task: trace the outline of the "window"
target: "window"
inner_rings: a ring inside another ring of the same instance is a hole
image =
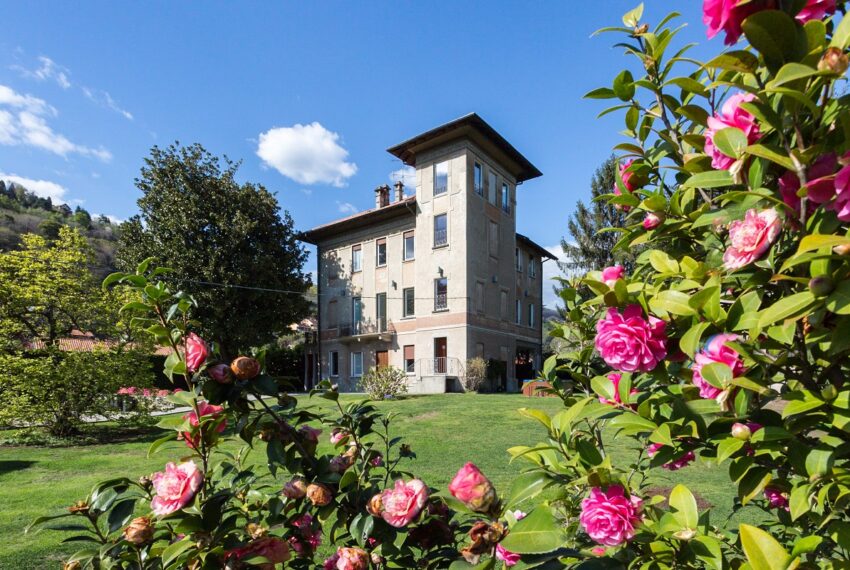
[[[475,193],[482,196],[484,195],[484,189],[483,172],[482,167],[479,163],[475,162],[474,165],[474,181],[473,179]]]
[[[337,377],[339,374],[339,353],[336,351],[330,351],[329,356],[329,373],[331,377]]]
[[[415,297],[414,288],[404,288],[403,291],[403,317],[411,317],[415,315]]]
[[[478,313],[485,313],[485,286],[483,282],[479,281],[476,282],[475,299],[475,306]]]
[[[387,318],[386,303],[387,297],[386,293],[378,293],[376,296],[376,322],[379,332],[385,332],[387,329]]]
[[[528,267],[528,273],[529,277],[534,278],[536,277],[536,260],[533,256],[529,256]]]
[[[408,374],[415,374],[415,349],[414,345],[405,345],[403,348],[403,352],[405,372]]]
[[[489,247],[489,254],[494,257],[498,257],[499,247],[499,228],[497,223],[491,220],[489,223],[489,233],[488,237]]]
[[[362,299],[359,297],[353,297],[352,300],[352,332],[356,334],[361,333],[362,319],[362,308],[363,310]]]
[[[508,292],[503,290],[500,294],[500,318],[503,320],[508,320]]]
[[[501,198],[502,208],[504,212],[510,212],[510,199],[509,188],[507,184],[503,182],[502,187],[502,193]]]
[[[515,321],[516,324],[521,324],[522,322],[522,306],[521,302],[518,298],[516,301],[515,310],[516,310]]]
[[[408,231],[403,234],[403,259],[406,261],[414,259],[415,253],[415,235],[413,231]]]
[[[358,272],[362,270],[362,249],[360,245],[352,246],[352,261],[351,259],[352,272]]]
[[[498,179],[497,175],[494,171],[490,170],[489,173],[489,178],[488,199],[490,203],[495,205],[497,202],[497,196],[496,196],[498,189],[497,183]]]
[[[376,240],[376,266],[385,266],[387,262],[387,249],[386,238],[380,238]]]
[[[439,195],[447,192],[448,188],[448,161],[435,164],[434,170],[434,195]]]
[[[434,311],[446,310],[448,308],[447,301],[447,278],[439,278],[435,280],[435,300]]]
[[[351,377],[358,377],[362,376],[363,372],[363,352],[352,352],[351,355]]]
[[[528,326],[530,327],[534,327],[535,325],[535,307],[533,303],[528,304]]]
[[[522,266],[521,253],[518,247],[515,250],[515,265],[517,272],[522,272]]]
[[[447,227],[447,214],[439,214],[434,217],[434,247],[440,247],[448,244]]]

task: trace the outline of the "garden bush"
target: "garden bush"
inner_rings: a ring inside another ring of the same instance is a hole
[[[477,357],[467,360],[463,377],[461,381],[463,387],[466,392],[477,392],[483,384],[487,378],[487,361],[480,357]]]
[[[389,366],[382,367],[371,367],[361,379],[359,385],[362,390],[368,394],[371,399],[376,400],[395,398],[408,392],[408,379],[406,373],[397,367]]]
[[[176,568],[314,568],[358,570],[369,568],[688,568],[739,569],[847,568],[850,563],[850,443],[850,358],[850,98],[839,91],[849,64],[850,19],[838,17],[845,3],[830,1],[707,0],[703,7],[710,37],[722,32],[732,49],[704,63],[686,56],[690,46],[676,46],[675,14],[652,26],[642,21],[642,6],[624,15],[622,26],[605,29],[636,62],[588,97],[618,100],[608,112],[624,112],[626,141],[615,147],[624,157],[609,200],[629,213],[617,248],[642,247],[630,273],[616,266],[589,273],[561,292],[569,322],[552,329],[565,350],[546,360],[543,373],[565,404],[556,415],[533,409],[519,410],[547,432],[544,442],[507,450],[526,470],[501,494],[473,464],[462,465],[447,489],[433,489],[416,477],[411,451],[390,429],[391,421],[367,402],[340,405],[335,388],[325,383],[311,394],[337,402],[337,414],[323,415],[283,393],[252,356],[221,364],[206,343],[190,332],[192,297],[170,291],[143,262],[134,275],[112,275],[106,282],[130,284],[143,299],[128,306],[173,353],[165,363],[168,376],[188,378],[191,390],[170,397],[194,410],[159,424],[173,431],[150,447],[184,459],[147,478],[108,480],[64,513],[35,522],[50,525],[57,518],[74,517],[90,546],[72,557],[71,567]],[[735,514],[727,520],[715,521],[684,484],[661,490],[649,486],[654,471],[674,471],[694,462],[727,467]],[[631,460],[617,463],[607,453],[603,431],[634,442]],[[243,459],[250,446],[265,448],[270,474],[246,468]],[[247,445],[235,454],[219,449],[227,424]],[[320,425],[329,430],[334,453],[317,455]],[[321,541],[335,545],[335,554],[327,560],[315,559]]]

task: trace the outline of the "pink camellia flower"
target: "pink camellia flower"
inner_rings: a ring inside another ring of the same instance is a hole
[[[151,480],[155,494],[151,502],[151,506],[153,513],[159,516],[168,515],[181,509],[191,502],[203,482],[204,476],[193,461],[189,461],[180,464],[179,466],[174,463],[167,463],[165,471],[155,473],[151,476]]]
[[[603,547],[595,547],[591,549],[592,553],[597,556],[601,556],[605,555],[606,551],[607,550]]]
[[[150,389],[146,388],[145,387],[142,391],[142,396],[147,398],[152,396],[152,392]]]
[[[740,129],[746,136],[748,144],[752,144],[760,138],[761,134],[754,116],[742,108],[740,104],[750,102],[755,99],[755,95],[748,93],[737,93],[725,101],[720,112],[707,120],[708,127],[705,131],[705,153],[712,158],[712,167],[718,170],[728,170],[736,160],[722,153],[714,144],[714,136],[721,130],[732,127]]]
[[[605,284],[609,287],[613,287],[618,279],[624,278],[625,274],[625,270],[624,267],[617,265],[607,267],[602,270],[602,279]]]
[[[830,209],[836,211],[838,219],[845,222],[850,221],[850,164],[842,168],[835,177],[835,201],[830,205]],[[846,164],[850,157],[850,151],[842,157],[842,163]]]
[[[742,33],[742,23],[747,16],[764,8],[768,4],[763,0],[756,0],[739,6],[742,0],[703,0],[703,22],[707,26],[706,35],[710,40],[722,30],[726,34],[724,42],[727,45],[732,45],[736,43]]]
[[[219,363],[207,369],[207,373],[215,382],[222,384],[228,384],[232,382],[233,378],[231,374],[230,368],[227,364]]]
[[[281,538],[272,536],[266,536],[252,541],[245,546],[228,551],[224,558],[229,559],[234,559],[237,561],[259,557],[265,558],[268,562],[264,563],[256,564],[256,567],[262,570],[274,570],[277,564],[285,562],[290,559],[289,547],[287,542]]]
[[[808,200],[816,204],[822,204],[829,201],[835,194],[835,179],[834,174],[838,166],[837,158],[834,153],[828,153],[815,160],[808,168],[806,173],[808,181],[806,187]],[[794,171],[787,171],[778,180],[779,190],[784,202],[799,213],[801,200],[797,193],[801,187],[799,178]]]
[[[186,365],[188,372],[192,373],[198,370],[208,357],[209,351],[208,347],[204,340],[194,333],[190,333],[185,340],[185,355]]]
[[[647,230],[651,230],[656,228],[663,223],[664,219],[663,215],[660,215],[653,212],[646,213],[646,215],[642,223],[643,228]]]
[[[370,562],[370,557],[368,553],[360,548],[350,547],[343,547],[338,549],[337,554],[337,559],[335,567],[338,570],[367,570]]]
[[[338,553],[334,553],[332,556],[324,560],[322,568],[325,570],[336,570],[336,566],[339,559],[340,558]]]
[[[118,395],[129,395],[128,388],[126,387],[122,387],[118,389],[117,394]]]
[[[616,370],[627,372],[648,372],[654,369],[667,353],[666,343],[667,339],[665,331],[666,323],[662,320],[652,316],[647,320],[643,318],[643,312],[640,305],[632,304],[625,308],[622,314],[614,307],[610,307],[605,317],[596,323],[597,335],[595,341],[596,348],[606,363]]]
[[[384,461],[383,460],[383,456],[380,454],[376,454],[369,462],[370,464],[375,467],[379,467],[383,465]]]
[[[600,488],[594,486],[589,496],[582,501],[582,511],[580,515],[580,522],[584,529],[591,538],[598,543],[607,546],[616,546],[633,539],[635,532],[635,527],[640,524],[642,519],[641,515],[642,503],[641,499],[635,496],[627,496],[623,487],[619,485],[611,485],[604,491]]]
[[[836,0],[808,0],[806,4],[797,14],[795,18],[800,22],[803,23],[813,20],[818,20],[823,19],[826,15],[835,13],[836,7]]]
[[[318,443],[318,437],[323,431],[320,429],[313,428],[308,425],[304,424],[298,430],[302,437],[307,441],[313,443]]]
[[[727,365],[732,371],[734,377],[740,376],[745,369],[740,355],[725,343],[734,341],[738,339],[738,335],[729,333],[715,335],[709,338],[705,345],[696,353],[692,368],[693,376],[692,381],[700,390],[700,397],[707,399],[715,399],[722,394],[723,390],[712,385],[705,380],[701,374],[702,367],[711,363],[721,363]]]
[[[789,508],[789,501],[786,495],[779,488],[771,486],[767,486],[764,490],[765,497],[772,508],[788,510]]]
[[[633,158],[620,165],[619,170],[623,185],[629,192],[633,192],[638,187],[635,183],[632,172],[628,172],[628,169],[632,166],[635,161]],[[617,196],[621,194],[619,187],[615,182],[614,192]]]
[[[201,418],[209,416],[214,419],[221,417],[224,411],[223,406],[212,405],[202,400],[198,402],[198,411]],[[180,437],[185,440],[187,446],[191,449],[196,449],[200,446],[201,438],[205,435],[199,430],[194,429],[190,432],[181,432]],[[194,409],[183,415],[183,419],[188,421],[193,428],[197,428],[200,424],[198,415]],[[222,433],[226,428],[227,422],[226,418],[224,418],[215,424],[215,433]]]
[[[407,482],[396,480],[393,488],[384,490],[381,494],[382,511],[381,516],[387,523],[394,527],[399,528],[406,526],[419,515],[428,498],[428,489],[422,480],[414,479]]]
[[[618,390],[620,381],[622,376],[620,373],[610,373],[606,376],[612,382],[614,389],[614,400],[608,400],[599,396],[599,402],[603,404],[618,405],[623,404]],[[638,390],[632,389],[629,394],[636,394]]]
[[[305,513],[292,521],[291,525],[299,531],[299,535],[290,538],[290,545],[299,556],[307,556],[313,553],[321,544],[321,540],[322,534],[321,529],[314,529],[313,525],[314,519],[310,514]]]
[[[465,504],[472,510],[476,512],[487,512],[496,500],[496,491],[489,479],[473,463],[468,462],[459,470],[449,485],[449,490],[453,496]]]
[[[132,386],[126,388],[126,394],[129,395],[136,395],[139,391],[140,390],[136,387],[132,387]]]
[[[170,395],[170,391],[166,389],[162,389],[157,391],[156,395],[160,398],[164,398]]]
[[[504,563],[506,567],[511,567],[517,564],[521,559],[521,555],[510,551],[504,548],[501,544],[497,544],[495,554],[496,558]]]
[[[735,270],[745,266],[761,258],[777,238],[781,230],[782,223],[776,210],[772,209],[759,211],[751,209],[746,212],[743,220],[736,220],[729,225],[729,233],[730,243],[723,257],[725,267],[729,270]]]
[[[662,468],[672,471],[678,470],[688,465],[695,460],[695,455],[693,451],[688,451],[670,462],[663,464]],[[651,458],[665,446],[659,443],[652,443],[647,448],[647,455]]]
[[[351,435],[346,431],[342,429],[338,428],[334,428],[330,435],[330,443],[334,445],[343,444],[347,442]]]

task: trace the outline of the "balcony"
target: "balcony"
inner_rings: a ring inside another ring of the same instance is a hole
[[[416,372],[419,377],[427,376],[462,377],[465,372],[463,364],[458,358],[450,357],[435,357],[433,358],[427,358],[419,359],[416,365]]]
[[[372,320],[363,320],[340,324],[338,327],[338,340],[345,342],[356,342],[372,340],[390,341],[395,333],[394,325],[384,317]]]

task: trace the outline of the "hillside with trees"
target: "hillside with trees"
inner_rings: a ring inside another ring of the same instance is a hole
[[[48,240],[56,240],[62,227],[74,228],[87,239],[88,243],[94,254],[90,268],[96,278],[101,278],[115,270],[115,251],[120,230],[119,226],[103,215],[94,217],[80,205],[73,209],[67,204],[54,204],[49,197],[40,197],[18,183],[0,180],[0,251],[20,250],[22,243],[22,235],[32,233],[39,235]]]

